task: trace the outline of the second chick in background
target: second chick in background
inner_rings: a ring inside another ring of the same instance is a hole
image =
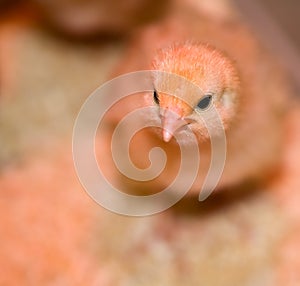
[[[142,0],[132,0],[126,1],[114,0],[110,1],[102,0],[89,0],[83,1],[65,0],[61,1],[53,0],[29,0],[36,9],[41,18],[44,23],[60,33],[66,36],[83,40],[90,38],[105,36],[123,36],[128,34],[138,27],[162,17],[166,12],[171,0],[156,1]]]

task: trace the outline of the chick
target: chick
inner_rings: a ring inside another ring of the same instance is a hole
[[[152,21],[164,15],[167,9],[169,4],[167,0],[162,1],[136,0],[125,1],[115,0],[111,1],[99,0],[65,0],[61,1],[53,0],[30,0],[41,15],[43,21],[56,30],[65,35],[81,39],[92,37],[96,37],[100,35],[123,35],[129,33],[136,27]]]
[[[217,188],[222,189],[238,185],[249,180],[260,180],[268,176],[280,162],[282,130],[285,106],[289,91],[279,68],[268,52],[263,49],[249,30],[237,21],[225,21],[209,19],[203,15],[195,14],[191,11],[180,11],[182,12],[142,31],[133,42],[124,60],[117,70],[117,74],[143,69],[151,69],[170,73],[184,77],[199,87],[202,92],[195,94],[183,88],[179,98],[169,94],[160,93],[161,87],[166,86],[176,94],[176,89],[172,90],[172,82],[164,77],[157,76],[153,80],[153,92],[139,94],[128,98],[112,109],[108,117],[113,128],[129,112],[143,106],[157,106],[156,112],[143,115],[143,120],[153,120],[160,123],[161,130],[148,128],[139,132],[131,142],[129,151],[133,162],[142,169],[149,166],[148,152],[152,148],[158,146],[164,149],[168,157],[168,161],[164,170],[157,178],[148,182],[137,182],[120,175],[116,170],[114,179],[135,192],[157,192],[169,185],[177,174],[181,160],[178,144],[188,144],[187,128],[197,136],[201,160],[197,177],[191,189],[194,193],[200,190],[210,165],[211,155],[210,137],[202,119],[203,113],[207,117],[207,124],[213,128],[213,136],[217,138],[225,131],[227,146],[225,167]],[[225,130],[215,129],[217,118],[210,115],[211,105],[217,109]],[[174,139],[174,135],[179,135],[179,143]],[[186,124],[178,124],[180,120],[185,120]],[[127,143],[120,141],[120,145]]]
[[[188,125],[197,136],[199,142],[209,139],[209,135],[204,123],[200,117],[200,113],[208,109],[213,102],[216,107],[218,112],[221,116],[224,127],[227,127],[234,117],[237,112],[237,104],[239,97],[239,91],[240,83],[237,70],[232,62],[224,55],[213,47],[202,43],[197,43],[183,42],[158,51],[157,52],[152,62],[153,69],[178,75],[183,77],[195,84],[199,87],[200,94],[194,91],[184,90],[182,94],[183,100],[176,97],[165,94],[160,94],[155,90],[155,96],[154,100],[163,111],[162,118],[163,140],[169,142],[174,132],[178,129],[176,122],[180,119],[184,119]],[[172,85],[171,79],[158,75],[154,81],[154,88],[159,90],[166,85]],[[217,117],[212,115],[209,121],[217,129]],[[175,93],[175,87],[170,89]],[[175,116],[171,115],[173,111]]]

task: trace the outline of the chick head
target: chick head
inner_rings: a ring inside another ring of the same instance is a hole
[[[169,74],[159,73],[154,77],[154,82],[153,101],[158,107],[160,117],[163,130],[163,140],[169,142],[175,133],[184,133],[185,128],[190,128],[201,142],[208,139],[210,135],[217,135],[221,132],[217,129],[218,123],[221,119],[224,129],[227,129],[236,116],[240,93],[240,82],[237,70],[233,62],[222,52],[207,44],[184,42],[162,49],[158,50],[152,62],[152,69],[164,72]],[[194,89],[189,88],[190,85],[178,84],[178,77],[184,78],[198,88],[196,93]],[[208,125],[214,130],[213,134],[209,134],[207,129]],[[169,93],[160,92],[167,89]],[[170,74],[176,75],[174,78]]]

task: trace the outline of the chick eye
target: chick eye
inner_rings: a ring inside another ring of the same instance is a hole
[[[212,99],[212,95],[206,95],[198,102],[197,107],[203,110],[207,108],[211,103]]]
[[[157,104],[159,104],[160,101],[159,100],[158,94],[156,90],[154,90],[153,95],[154,102]]]

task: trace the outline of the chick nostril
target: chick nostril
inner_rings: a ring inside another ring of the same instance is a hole
[[[182,118],[182,120],[187,124],[185,125],[190,125],[197,122],[195,119],[190,118],[186,117],[187,118]]]

